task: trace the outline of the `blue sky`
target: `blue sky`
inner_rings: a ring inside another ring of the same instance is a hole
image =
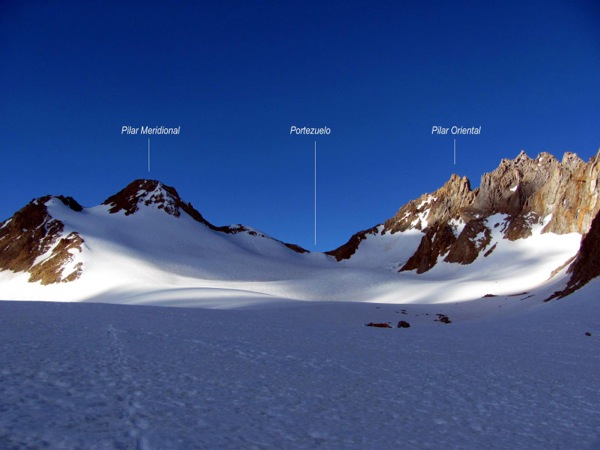
[[[71,195],[85,206],[95,206],[136,178],[154,178],[173,186],[213,224],[242,223],[312,250],[330,250],[344,243],[353,233],[387,220],[403,203],[440,187],[454,173],[468,176],[475,188],[482,174],[495,168],[503,157],[513,158],[523,149],[532,157],[545,150],[560,158],[565,151],[574,151],[587,161],[600,146],[600,10],[596,1],[549,1],[300,2],[260,1],[192,2],[114,2],[106,1],[40,2],[4,1],[0,6],[0,219],[7,218],[33,198],[48,194]],[[121,126],[181,126],[180,135],[151,137],[152,171],[147,171],[147,137],[121,135]],[[330,127],[331,135],[317,137],[317,242],[314,246],[314,137],[289,135],[290,126]],[[457,136],[457,164],[453,165],[453,136],[431,135],[433,125],[482,126],[481,136]]]

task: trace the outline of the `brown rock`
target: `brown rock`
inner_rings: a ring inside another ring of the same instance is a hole
[[[73,271],[69,274],[63,275],[64,268],[69,262],[73,261],[74,257],[70,250],[82,251],[83,240],[78,233],[73,232],[64,238],[61,238],[57,245],[55,245],[50,256],[37,264],[33,265],[28,272],[32,273],[28,281],[33,282],[39,281],[44,285],[55,283],[73,281],[79,278],[82,272],[82,264],[78,263]]]
[[[441,224],[436,227],[428,227],[415,253],[411,256],[407,262],[399,271],[408,271],[416,269],[417,273],[423,273],[431,269],[436,263],[440,256],[446,254],[457,239],[452,228],[447,224]]]
[[[334,256],[337,261],[348,259],[354,254],[360,245],[363,240],[367,238],[368,235],[374,235],[378,233],[378,226],[377,226],[370,229],[361,231],[355,234],[351,237],[347,243],[336,249],[325,253],[329,255]]]
[[[491,231],[486,225],[485,219],[476,219],[468,222],[457,239],[450,248],[449,252],[444,261],[452,263],[469,264],[473,262],[486,247],[490,244],[491,238]]]
[[[447,315],[441,314],[437,314],[435,315],[439,318],[434,320],[437,321],[438,321],[445,324],[449,324],[452,323],[452,322]]]
[[[571,273],[571,277],[565,289],[552,295],[548,300],[558,297],[562,298],[581,288],[593,279],[600,276],[600,211],[593,220],[590,230],[582,239],[580,249],[575,259],[569,268],[567,273]]]
[[[365,325],[369,327],[388,328],[393,328],[387,323],[378,323],[370,322]]]
[[[429,227],[435,227],[441,224],[446,224],[453,219],[460,219],[463,210],[472,203],[477,193],[471,190],[470,183],[466,177],[461,178],[457,175],[453,174],[449,180],[441,188],[430,194],[424,194],[416,200],[411,201],[397,212],[395,216],[385,222],[384,231],[394,233],[411,229],[424,230]]]
[[[50,216],[47,209],[46,203],[53,198],[60,201],[77,213],[83,209],[73,198],[60,196],[56,197],[46,196],[31,202],[19,211],[11,218],[0,225],[0,270],[10,270],[14,272],[27,272],[31,273],[30,281],[40,281],[44,284],[59,282],[64,279],[73,280],[81,274],[78,270],[63,277],[62,272],[64,265],[71,261],[73,257],[68,250],[77,248],[81,251],[82,238],[75,232],[62,239],[64,224]],[[42,261],[34,262],[51,250],[51,255]]]

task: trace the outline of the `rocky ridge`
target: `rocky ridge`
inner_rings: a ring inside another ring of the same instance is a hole
[[[346,244],[328,253],[338,260],[349,259],[358,251],[362,241],[372,235],[394,234],[416,229],[423,233],[420,244],[412,256],[401,266],[400,271],[427,272],[440,261],[463,264],[469,264],[482,255],[486,257],[494,251],[496,243],[492,241],[492,227],[500,227],[502,237],[512,241],[529,237],[534,225],[544,225],[543,232],[562,234],[575,232],[582,234],[587,233],[600,208],[599,190],[600,152],[586,164],[575,153],[566,153],[561,162],[548,153],[540,153],[535,159],[531,159],[522,151],[514,160],[503,159],[497,169],[482,176],[479,188],[472,190],[468,179],[453,175],[443,187],[430,194],[425,194],[402,207],[394,216],[383,224],[355,234]],[[495,219],[493,224],[490,218],[496,215]]]
[[[215,231],[227,234],[245,233],[256,237],[272,239],[264,234],[240,224],[217,227],[208,221],[189,203],[183,201],[175,188],[163,184],[156,180],[137,179],[117,193],[104,201],[103,205],[109,206],[109,213],[114,214],[122,211],[126,216],[134,214],[142,207],[154,207],[174,217],[180,217],[183,211],[196,221]],[[309,251],[297,245],[278,241],[297,253],[305,253]]]

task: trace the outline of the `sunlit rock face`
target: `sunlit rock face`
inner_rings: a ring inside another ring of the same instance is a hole
[[[503,239],[514,241],[530,237],[535,226],[542,227],[542,232],[560,234],[574,233],[585,234],[590,228],[593,220],[600,208],[599,189],[600,153],[586,163],[573,153],[566,153],[561,162],[549,153],[541,153],[533,160],[523,151],[514,159],[504,159],[496,169],[482,176],[479,188],[472,190],[468,178],[452,175],[447,183],[435,192],[423,195],[400,208],[398,212],[381,226],[357,233],[343,246],[330,252],[338,261],[351,258],[364,240],[370,235],[394,234],[417,230],[423,233],[420,244],[409,259],[400,267],[400,271],[414,271],[421,273],[428,271],[441,261],[468,265],[481,256],[488,256],[496,249],[491,237],[493,229],[500,232]]]

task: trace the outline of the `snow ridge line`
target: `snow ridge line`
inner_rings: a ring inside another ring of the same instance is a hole
[[[129,436],[135,440],[135,448],[140,450],[148,448],[148,444],[142,435],[145,420],[139,416],[139,410],[141,407],[132,396],[140,393],[134,390],[135,384],[133,381],[133,373],[129,365],[124,351],[124,347],[118,335],[126,331],[116,329],[111,323],[106,328],[109,349],[111,370],[114,374],[114,381],[116,393],[116,399],[120,407],[119,419],[122,419],[127,429]]]

